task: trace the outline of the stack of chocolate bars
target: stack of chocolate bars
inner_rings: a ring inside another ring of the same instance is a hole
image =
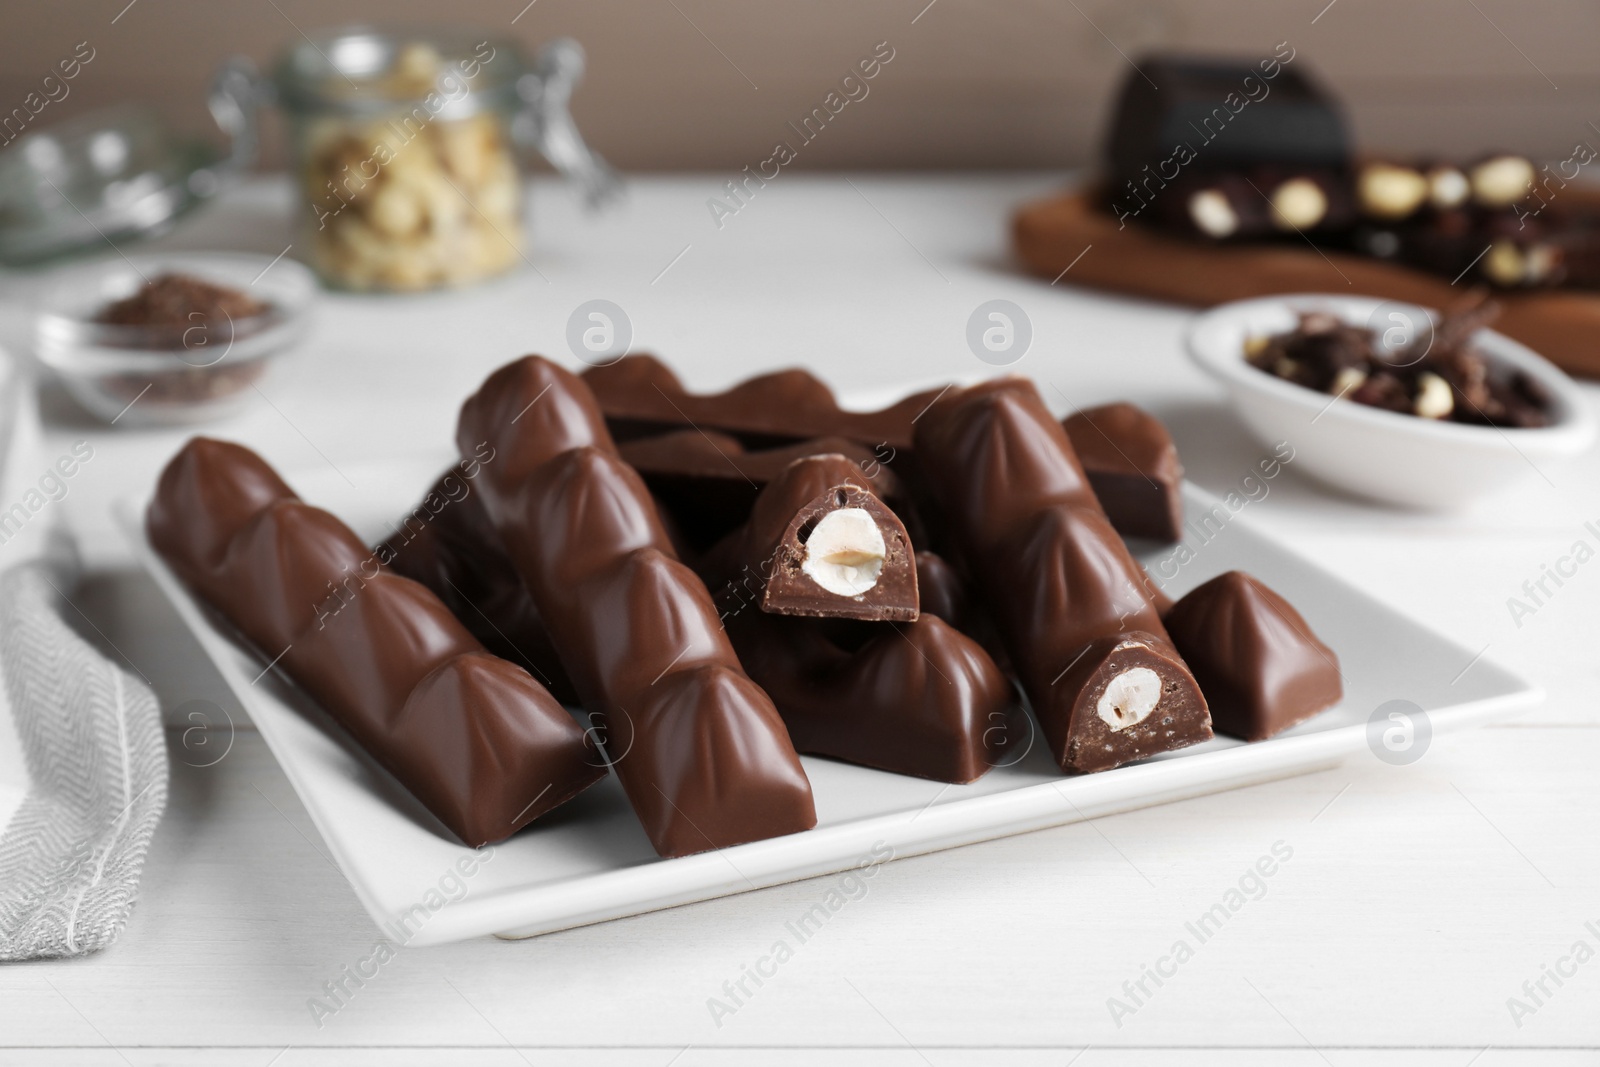
[[[1123,538],[1175,541],[1182,526],[1181,465],[1163,425],[1147,413],[1120,403],[1055,419],[1030,381],[1016,377],[916,394],[880,412],[846,412],[823,383],[799,370],[763,376],[716,395],[694,394],[655,358],[636,355],[577,376],[538,356],[499,368],[461,408],[456,441],[460,456],[383,543],[368,549],[335,516],[301,502],[260,458],[237,445],[196,437],[166,467],[146,519],[150,540],[182,580],[252,648],[307,693],[465,843],[504,839],[614,770],[656,851],[674,857],[810,829],[817,816],[801,753],[956,784],[1023,757],[1031,738],[1064,773],[1093,773],[1211,739],[1214,729],[1251,742],[1268,738],[1340,700],[1338,660],[1283,599],[1244,573],[1222,574],[1172,604],[1141,568]]]

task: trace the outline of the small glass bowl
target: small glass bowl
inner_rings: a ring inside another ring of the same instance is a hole
[[[64,386],[85,409],[110,424],[138,426],[195,424],[224,417],[248,403],[270,360],[300,341],[308,327],[317,285],[311,272],[293,260],[246,254],[194,253],[137,256],[63,270],[44,287],[35,326],[35,347],[39,362],[57,373]],[[106,305],[134,294],[145,282],[170,272],[243,291],[268,306],[265,312],[218,326],[197,324],[193,327],[112,325],[93,321]]]

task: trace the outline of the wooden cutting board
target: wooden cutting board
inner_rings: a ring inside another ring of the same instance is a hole
[[[1022,207],[1013,221],[1013,238],[1017,253],[1031,271],[1053,280],[1071,265],[1061,282],[1200,307],[1276,293],[1317,292],[1370,295],[1441,308],[1459,298],[1465,289],[1434,275],[1345,252],[1319,250],[1308,245],[1211,245],[1164,234],[1131,222],[1121,229],[1117,220],[1095,206],[1090,194],[1075,193]],[[1528,345],[1573,375],[1600,379],[1600,293],[1572,290],[1547,290],[1496,294],[1504,309],[1494,328]]]

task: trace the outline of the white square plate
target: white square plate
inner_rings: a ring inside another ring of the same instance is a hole
[[[251,715],[365,908],[381,927],[406,945],[429,945],[489,934],[524,937],[844,870],[881,855],[908,856],[1327,768],[1367,748],[1371,713],[1391,699],[1408,700],[1426,710],[1417,736],[1482,723],[1527,708],[1543,698],[1538,688],[1379,603],[1234,518],[1208,540],[1190,530],[1192,556],[1169,582],[1171,547],[1148,551],[1142,557],[1174,597],[1229,569],[1246,569],[1288,599],[1339,656],[1347,687],[1344,702],[1270,741],[1249,745],[1226,738],[1099,774],[1063,777],[1038,745],[1013,765],[996,768],[974,784],[955,787],[806,756],[819,819],[813,831],[684,858],[658,859],[637,823],[614,774],[501,845],[467,877],[453,876],[458,861],[472,858],[415,799],[351,743],[323,712],[220,631],[149,546],[143,533],[144,501],[123,500],[116,514],[139,557]],[[305,499],[335,512],[370,541],[385,535],[452,458],[344,469],[361,491],[325,471],[287,479]],[[1218,500],[1189,485],[1185,500],[1190,517],[1217,506]]]

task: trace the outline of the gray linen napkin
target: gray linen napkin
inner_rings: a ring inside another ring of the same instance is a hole
[[[62,620],[64,576],[40,560],[13,567],[0,576],[0,704],[0,746],[12,740],[5,737],[7,712],[26,763],[28,791],[0,836],[0,960],[74,956],[100,950],[116,939],[136,899],[140,870],[166,802],[167,765],[158,704],[148,687],[94,650]]]
[[[0,549],[0,679],[0,961],[79,955],[99,950],[113,942],[128,918],[138,891],[139,874],[167,796],[167,765],[158,705],[148,686],[105,658],[63,620],[77,611],[66,602],[77,572],[69,544],[48,531],[59,513],[30,515],[44,500],[26,493],[48,467],[40,450],[36,403],[28,376],[0,351],[0,511],[11,516]],[[28,501],[27,513],[11,515],[14,503]]]

